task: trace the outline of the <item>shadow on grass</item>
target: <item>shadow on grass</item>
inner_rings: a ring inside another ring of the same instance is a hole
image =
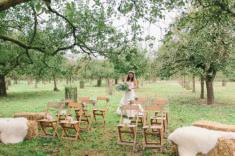
[[[42,91],[35,91],[19,92],[15,92],[7,93],[9,94],[5,97],[0,97],[0,101],[1,99],[4,100],[14,100],[16,99],[20,101],[20,100],[25,99],[41,98],[47,98],[51,96],[60,95],[64,94],[63,93],[62,91],[57,92],[51,91],[47,90],[49,91],[40,90]]]

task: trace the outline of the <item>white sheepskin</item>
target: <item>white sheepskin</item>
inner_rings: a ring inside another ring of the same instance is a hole
[[[225,138],[234,138],[235,140],[235,132],[224,132],[220,131],[210,130],[203,128],[192,126],[188,126],[190,127],[184,127],[176,129],[174,132],[169,135],[168,139],[170,142],[174,142],[178,147],[178,151],[180,156],[196,156],[196,154],[202,152],[200,153],[206,154],[212,149],[214,148],[217,142],[218,138],[222,137]]]
[[[0,142],[4,143],[5,144],[13,144],[17,143],[22,142],[27,134],[28,127],[27,124],[27,119],[25,118],[0,118]]]

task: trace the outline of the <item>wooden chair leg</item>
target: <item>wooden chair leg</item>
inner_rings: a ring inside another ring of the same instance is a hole
[[[164,133],[162,129],[160,131],[160,144],[161,148],[160,146],[160,151],[163,152],[163,141]]]

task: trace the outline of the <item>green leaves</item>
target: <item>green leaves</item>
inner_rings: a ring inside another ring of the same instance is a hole
[[[172,30],[175,30],[167,34],[163,47],[160,50],[160,54],[158,59],[161,65],[160,72],[161,70],[162,76],[167,77],[186,69],[188,72],[205,76],[209,77],[219,71],[224,70],[229,63],[231,51],[231,44],[227,41],[234,40],[234,35],[230,35],[234,33],[234,23],[231,19],[231,16],[224,12],[223,8],[221,8],[213,2],[208,3],[208,7],[203,7],[195,9],[195,10],[187,15],[184,15],[175,25]]]
[[[42,7],[40,3],[36,3],[35,8],[37,12],[40,12],[42,9]]]

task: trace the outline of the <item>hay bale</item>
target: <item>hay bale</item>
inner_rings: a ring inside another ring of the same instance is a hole
[[[207,154],[205,155],[201,154],[197,154],[197,156],[235,156],[235,139],[231,139],[219,138],[217,143],[215,147]]]
[[[218,141],[218,142],[216,146],[212,151],[213,152],[209,152],[209,155],[207,156],[223,156],[221,155],[226,156],[235,156],[235,139],[230,139],[220,138]],[[210,153],[212,153],[213,154],[214,152],[214,155],[210,155]]]
[[[27,134],[25,138],[25,139],[29,140],[38,136],[38,125],[37,121],[33,120],[28,120],[27,124],[28,128]]]
[[[45,118],[45,114],[47,113],[44,112],[18,112],[14,114],[14,118],[21,117],[27,118],[29,120],[40,120]]]
[[[194,126],[208,129],[213,130],[228,132],[235,132],[235,125],[228,125],[215,122],[209,121],[205,121],[201,120],[203,121],[198,121],[193,123],[192,125]]]

